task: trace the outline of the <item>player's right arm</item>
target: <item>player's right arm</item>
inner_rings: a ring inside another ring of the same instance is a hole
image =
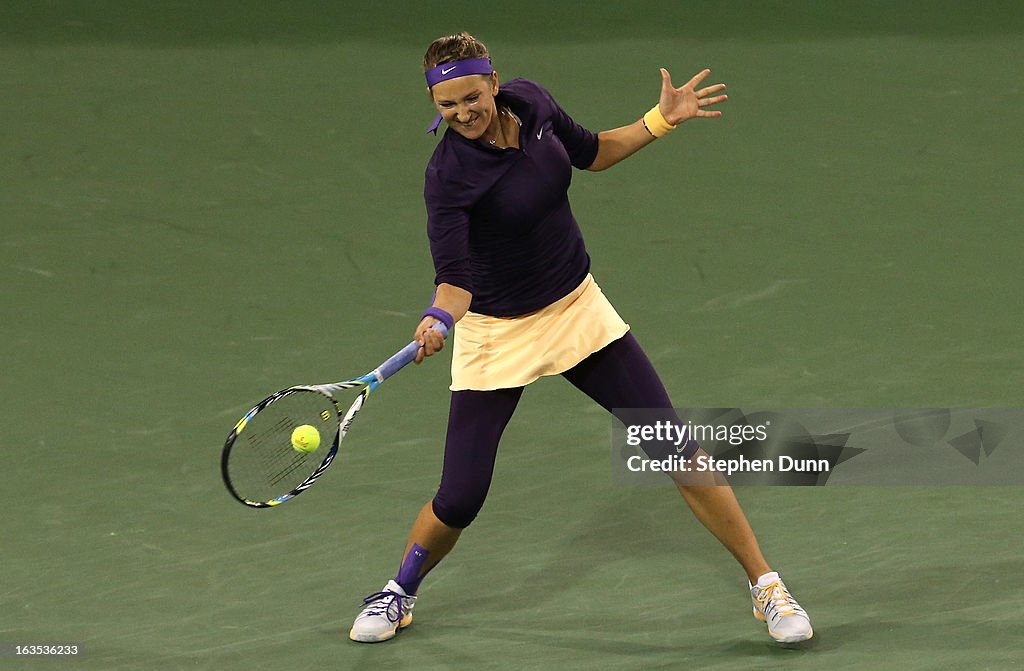
[[[479,184],[468,182],[453,149],[442,142],[431,159],[425,172],[424,199],[427,212],[427,235],[435,273],[435,294],[431,307],[448,312],[453,325],[463,317],[471,305],[473,288],[473,275],[470,262],[470,214],[487,181]],[[424,315],[414,333],[414,340],[422,345],[414,362],[420,363],[425,356],[431,356],[443,348],[444,338],[431,327],[439,321],[435,316]]]

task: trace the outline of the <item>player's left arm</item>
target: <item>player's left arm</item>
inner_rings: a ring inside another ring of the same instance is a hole
[[[721,111],[706,109],[711,106],[726,101],[728,96],[720,93],[727,87],[721,83],[701,88],[697,88],[711,71],[706,69],[697,74],[681,87],[674,87],[669,72],[661,68],[662,86],[658,107],[665,122],[672,128],[692,118],[708,118],[721,116]],[[652,132],[658,129],[649,129],[643,118],[629,125],[598,133],[598,150],[594,161],[586,170],[599,171],[609,168],[657,139]]]

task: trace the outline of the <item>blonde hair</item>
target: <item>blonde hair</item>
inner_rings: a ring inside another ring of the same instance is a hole
[[[425,72],[439,65],[461,60],[477,58],[491,58],[485,45],[467,32],[440,37],[432,42],[425,53],[423,59],[423,71]]]

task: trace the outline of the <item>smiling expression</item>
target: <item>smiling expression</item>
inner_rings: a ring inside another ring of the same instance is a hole
[[[469,75],[437,83],[430,90],[433,102],[447,124],[461,135],[471,140],[476,140],[482,137],[492,138],[497,135],[500,123],[494,98],[498,92],[498,78],[496,72],[489,75]]]

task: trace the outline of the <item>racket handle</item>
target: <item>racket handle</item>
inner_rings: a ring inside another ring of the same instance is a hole
[[[417,354],[420,346],[417,342],[412,341],[401,350],[384,362],[373,371],[372,375],[377,378],[378,384],[382,382],[397,372],[410,363],[415,360]],[[438,331],[446,338],[448,334],[448,328],[442,323],[439,322],[431,328]]]

